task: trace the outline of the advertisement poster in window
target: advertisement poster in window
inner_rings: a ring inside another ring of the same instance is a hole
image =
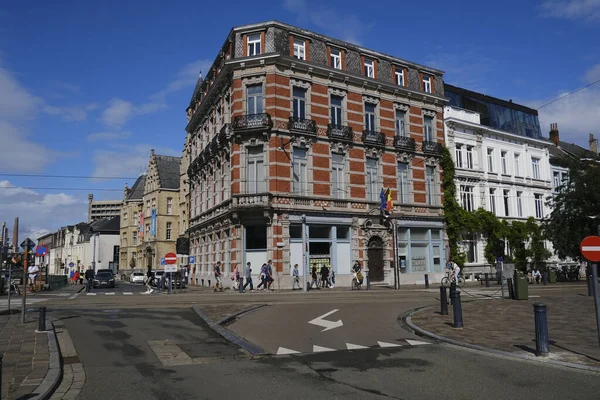
[[[144,216],[143,212],[140,212],[139,229],[139,236],[140,238],[144,236]]]
[[[156,209],[152,209],[151,220],[151,234],[155,236],[156,234],[156,218],[157,216]]]

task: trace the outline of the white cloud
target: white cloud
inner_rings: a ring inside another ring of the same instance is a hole
[[[42,108],[42,111],[49,115],[57,116],[61,116],[64,120],[68,122],[75,121],[83,121],[87,119],[88,111],[93,110],[97,107],[94,103],[86,106],[76,106],[58,107],[54,106],[46,105]]]
[[[600,0],[568,0],[564,1],[558,0],[545,0],[540,7],[542,16],[569,19],[581,19],[591,21],[596,20],[600,20]]]
[[[134,176],[146,171],[150,159],[151,149],[155,148],[155,154],[173,156],[181,156],[181,150],[155,147],[149,144],[142,144],[135,146],[118,146],[111,150],[104,149],[95,151],[94,158],[95,169],[92,176],[96,177],[109,176]],[[129,182],[130,187],[134,182]]]
[[[33,95],[17,81],[13,74],[3,67],[0,58],[0,119],[19,120],[27,120],[31,119],[35,116],[37,107],[44,102],[42,99]]]
[[[584,80],[588,83],[592,83],[598,81],[596,80],[600,80],[600,64],[597,64],[589,69],[585,74],[584,76]]]
[[[0,181],[0,221],[6,221],[9,228],[9,237],[12,238],[12,223],[15,217],[19,217],[19,242],[28,237],[35,241],[42,235],[56,230],[62,226],[87,221],[87,195],[77,197],[63,193],[52,193],[44,194],[21,187],[15,187],[8,181]]]
[[[322,5],[322,3],[316,4],[309,4],[304,0],[284,0],[283,6],[287,10],[296,14],[298,25],[303,25],[310,23],[318,28],[339,39],[356,44],[360,44],[360,37],[372,29],[373,25],[361,20],[360,15],[351,13],[345,13],[339,10]]]
[[[154,94],[151,98],[160,99],[164,98],[164,96],[170,93],[178,91],[182,89],[186,89],[190,91],[190,97],[198,78],[199,73],[202,71],[206,74],[212,65],[212,61],[208,60],[198,60],[187,64],[180,69],[172,81],[167,84],[164,89]]]
[[[126,139],[130,138],[132,136],[131,132],[112,132],[99,132],[90,134],[86,137],[88,142],[107,141],[114,141]]]

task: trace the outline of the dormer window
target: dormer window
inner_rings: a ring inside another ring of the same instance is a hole
[[[404,69],[397,67],[395,73],[395,78],[396,84],[400,86],[404,86],[405,79],[404,74]]]
[[[294,38],[293,48],[294,52],[294,58],[301,60],[306,60],[306,46],[305,41],[300,39]]]
[[[255,34],[249,34],[247,37],[247,55],[250,56],[260,55],[261,53],[261,36],[260,32]]]
[[[431,76],[429,75],[423,74],[423,91],[427,93],[431,93]]]
[[[364,61],[364,75],[367,77],[371,78],[375,78],[374,71],[375,71],[374,64],[374,60],[369,59],[365,58]]]
[[[330,49],[330,66],[333,68],[341,70],[342,68],[342,64],[341,51],[336,49],[331,48],[333,49]]]

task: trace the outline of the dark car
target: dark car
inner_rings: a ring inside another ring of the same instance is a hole
[[[96,288],[102,287],[115,288],[115,281],[114,277],[112,273],[106,272],[100,272],[95,275],[95,277],[93,281],[93,287]]]
[[[95,272],[97,273],[95,274],[108,273],[113,276],[114,276],[114,273],[112,269],[99,269]]]

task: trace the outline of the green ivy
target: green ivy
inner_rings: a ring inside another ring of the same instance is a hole
[[[544,248],[543,242],[544,238],[542,229],[532,216],[526,222],[520,221],[509,222],[505,220],[501,220],[491,212],[480,208],[475,211],[465,211],[457,200],[455,180],[455,171],[454,162],[449,150],[444,146],[440,163],[442,170],[442,188],[444,196],[444,208],[446,228],[446,233],[448,237],[451,259],[462,267],[466,261],[466,254],[460,250],[459,244],[463,241],[465,235],[482,235],[486,241],[484,252],[487,263],[495,264],[494,243],[498,240],[506,240],[512,256],[504,259],[513,262],[521,269],[525,269],[528,261],[542,262],[551,256],[550,252]],[[524,244],[529,241],[529,248]]]

